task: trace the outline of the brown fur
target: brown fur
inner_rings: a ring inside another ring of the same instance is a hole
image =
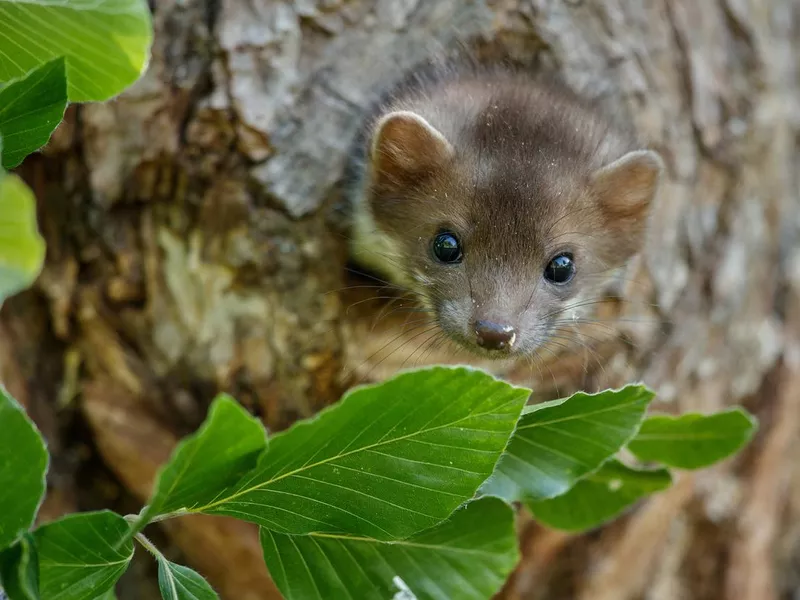
[[[657,154],[638,150],[635,142],[615,129],[597,110],[565,88],[513,73],[464,70],[405,85],[381,104],[365,130],[368,149],[362,175],[356,182],[356,207],[395,251],[391,256],[384,254],[389,276],[412,289],[426,307],[432,308],[443,331],[465,348],[479,352],[474,335],[475,320],[509,323],[520,333],[511,353],[534,353],[580,300],[593,293],[610,273],[622,265],[641,248],[650,202],[656,190],[661,164]],[[431,254],[431,239],[443,228],[458,234],[465,255],[462,264],[440,264]],[[571,283],[559,287],[543,279],[544,268],[555,255],[566,251],[573,255],[577,272]]]

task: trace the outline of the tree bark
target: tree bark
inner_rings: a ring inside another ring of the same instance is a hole
[[[665,158],[668,174],[654,211],[652,232],[642,259],[620,284],[624,300],[604,307],[608,317],[580,347],[541,370],[515,369],[504,375],[532,386],[543,397],[642,379],[657,390],[659,411],[707,411],[742,402],[762,420],[757,439],[741,456],[719,467],[689,476],[610,526],[583,536],[566,536],[524,521],[520,529],[524,559],[501,595],[509,599],[766,600],[795,597],[800,581],[800,181],[800,7],[795,0],[750,1],[522,0],[320,0],[253,2],[202,0],[162,0],[154,6],[156,42],[146,77],[113,103],[72,107],[45,155],[31,157],[21,169],[36,192],[49,257],[35,288],[8,301],[0,314],[0,377],[30,411],[44,432],[54,457],[43,518],[104,506],[135,513],[176,440],[196,428],[216,391],[229,391],[275,431],[319,410],[357,381],[384,377],[404,365],[454,358],[424,349],[374,302],[361,302],[337,290],[347,286],[346,247],[336,189],[353,135],[373,90],[440,47],[470,36],[534,69],[551,69],[629,119]],[[161,530],[170,552],[207,575],[225,599],[279,599],[263,565],[254,527],[226,520],[200,517],[173,521]],[[120,585],[122,598],[154,597],[153,569],[145,557]]]

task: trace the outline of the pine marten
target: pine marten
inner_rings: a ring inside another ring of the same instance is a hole
[[[658,153],[641,147],[632,136],[615,126],[602,111],[557,81],[528,75],[511,68],[485,67],[459,61],[418,69],[388,92],[370,113],[359,136],[348,188],[352,208],[351,255],[358,264],[412,293],[434,317],[442,332],[461,347],[483,357],[510,358],[534,354],[593,292],[640,250],[663,165]]]

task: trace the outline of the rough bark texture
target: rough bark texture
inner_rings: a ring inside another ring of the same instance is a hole
[[[369,301],[346,313],[352,300],[331,292],[347,285],[335,187],[363,106],[375,87],[436,48],[476,34],[532,68],[552,69],[624,113],[666,159],[669,174],[657,204],[647,251],[624,284],[626,301],[605,308],[618,324],[599,327],[578,349],[541,372],[520,368],[507,375],[535,386],[542,396],[642,379],[659,390],[659,410],[711,410],[742,402],[762,419],[757,440],[740,458],[689,478],[611,526],[576,538],[525,524],[520,529],[525,558],[503,594],[508,599],[768,600],[796,598],[800,584],[800,134],[800,7],[796,0],[613,0],[436,0],[305,0],[301,1],[159,0],[155,7],[156,45],[148,74],[115,102],[72,109],[45,156],[32,157],[23,168],[40,201],[42,228],[48,243],[48,263],[35,288],[7,302],[0,314],[0,376],[33,414],[47,436],[55,460],[43,517],[102,506],[135,512],[176,439],[197,427],[214,392],[227,390],[277,430],[333,401],[358,378],[379,378],[408,362],[420,362],[419,341],[399,337],[388,319],[370,333],[377,310]],[[178,557],[204,572],[227,599],[279,598],[265,571],[253,527],[225,520],[194,517],[153,532]],[[121,585],[122,598],[157,597],[146,556]]]

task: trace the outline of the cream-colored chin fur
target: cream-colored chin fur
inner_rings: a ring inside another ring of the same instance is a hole
[[[369,206],[361,195],[356,201],[352,231],[350,243],[351,253],[358,263],[374,271],[388,281],[404,287],[409,288],[412,284],[407,274],[393,263],[401,263],[403,254],[398,243],[389,236],[378,229]]]

